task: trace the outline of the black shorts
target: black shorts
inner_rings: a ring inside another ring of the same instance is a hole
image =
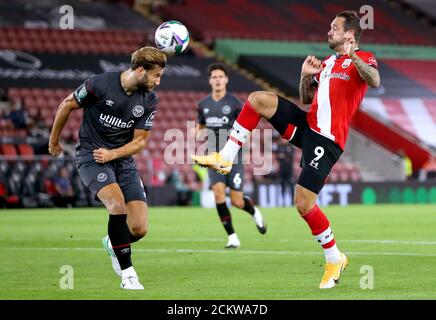
[[[104,164],[100,164],[95,162],[92,151],[78,149],[76,153],[76,166],[82,181],[89,189],[98,201],[97,194],[104,186],[114,183],[117,183],[121,189],[126,203],[135,200],[140,200],[147,203],[147,196],[141,179],[133,158],[132,157],[114,160]]]
[[[343,151],[338,144],[311,129],[307,122],[306,113],[293,103],[279,96],[279,101],[278,114],[274,115],[275,122],[283,122],[278,124],[280,128],[286,128],[289,123],[297,127],[296,131],[290,142],[295,146],[302,149],[302,155],[300,165],[302,169],[298,180],[298,184],[308,189],[317,194],[321,191],[332,168],[340,157]]]
[[[209,174],[210,185],[212,186],[217,183],[222,182],[232,190],[237,191],[243,191],[244,171],[244,167],[242,163],[236,163],[232,165],[232,169],[229,174],[224,175],[220,174],[214,170],[210,169],[208,170]]]

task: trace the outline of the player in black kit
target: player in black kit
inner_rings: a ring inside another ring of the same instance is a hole
[[[105,206],[109,212],[108,236],[103,239],[103,245],[111,257],[114,270],[122,279],[121,288],[126,289],[140,290],[144,289],[139,280],[131,262],[131,244],[145,236],[148,226],[147,197],[132,155],[144,149],[151,130],[157,106],[157,96],[153,89],[159,85],[166,63],[166,55],[154,47],[144,47],[132,53],[130,69],[122,72],[108,72],[89,78],[60,104],[52,128],[49,144],[49,153],[54,156],[61,154],[63,150],[60,140],[62,130],[71,112],[76,109],[83,108],[84,114],[79,134],[80,142],[76,150],[76,165],[82,181]]]
[[[242,102],[232,94],[227,93],[228,73],[227,68],[222,64],[216,63],[209,66],[208,70],[209,82],[212,89],[211,94],[202,99],[199,103],[198,110],[198,123],[196,127],[196,134],[199,135],[202,129],[207,129],[208,145],[208,152],[219,151],[226,142],[228,137],[228,133],[242,108]],[[215,198],[216,206],[220,219],[228,235],[228,242],[225,248],[236,248],[240,246],[240,241],[234,230],[232,222],[231,215],[226,203],[226,187],[230,187],[230,197],[232,205],[249,213],[253,218],[260,233],[264,234],[266,231],[266,226],[259,210],[254,206],[249,198],[243,194],[244,168],[242,162],[242,152],[240,151],[231,171],[228,175],[222,175],[213,170],[209,169],[209,178]]]

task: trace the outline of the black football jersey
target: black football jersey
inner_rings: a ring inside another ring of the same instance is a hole
[[[241,101],[232,94],[227,93],[224,97],[217,101],[214,100],[210,94],[200,101],[198,107],[198,123],[204,125],[208,129],[208,152],[216,151],[217,152],[222,149],[226,142],[230,131],[241,110],[243,105]]]
[[[78,104],[84,108],[84,114],[79,133],[80,143],[80,148],[92,150],[100,148],[112,149],[120,147],[132,141],[135,129],[151,130],[158,103],[157,95],[154,91],[146,92],[148,91],[139,90],[129,95],[125,92],[121,85],[121,72],[107,72],[92,77],[88,79],[74,91],[73,95]]]

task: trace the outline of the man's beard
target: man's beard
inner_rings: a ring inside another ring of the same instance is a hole
[[[144,92],[148,92],[152,90],[145,82],[144,84],[140,84],[138,88],[138,90]]]
[[[334,42],[329,42],[329,48],[331,49],[335,49],[339,47],[339,46],[343,44],[344,43]]]

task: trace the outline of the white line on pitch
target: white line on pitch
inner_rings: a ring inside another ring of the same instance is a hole
[[[163,248],[149,249],[137,248],[133,250],[133,252],[152,253],[207,253],[238,254],[236,253],[245,254],[262,254],[285,255],[319,255],[323,253],[319,251],[314,252],[310,251],[272,251],[250,250],[242,250],[238,249],[234,250],[216,250],[194,249],[169,249]],[[436,253],[417,253],[395,252],[345,252],[349,255],[385,256],[402,256],[425,257],[436,257]],[[48,251],[99,251],[103,252],[103,249],[99,248],[59,248],[61,247],[53,248],[43,248],[21,247],[0,247],[0,250],[13,250]]]
[[[338,239],[338,242],[351,243],[381,244],[404,245],[436,245],[436,241],[416,240],[404,240],[382,239]],[[150,238],[145,241],[150,242],[190,242],[194,243],[199,242],[224,242],[227,240],[223,238]],[[290,243],[303,241],[306,242],[314,242],[314,240],[302,239],[303,240],[281,239],[245,239],[244,242],[257,242]],[[74,238],[72,239],[67,239],[67,241],[96,241],[96,238]]]

